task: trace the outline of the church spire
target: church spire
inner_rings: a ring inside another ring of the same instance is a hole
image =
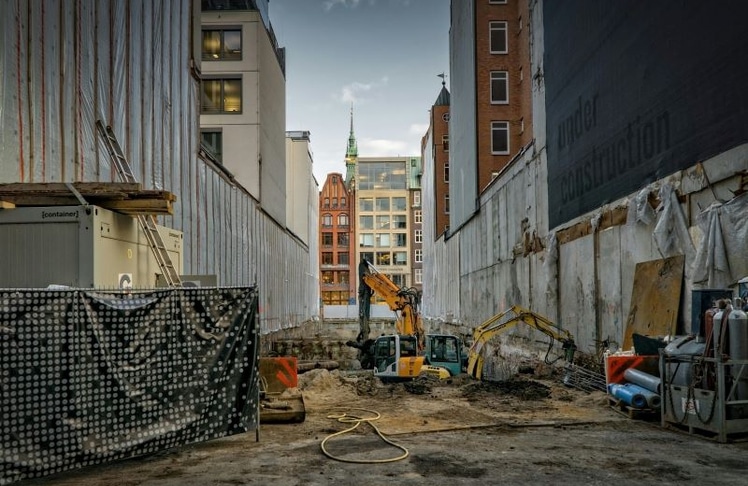
[[[350,132],[346,154],[346,158],[350,158],[357,157],[358,155],[357,143],[355,138],[353,124],[353,106],[351,102],[350,125]]]

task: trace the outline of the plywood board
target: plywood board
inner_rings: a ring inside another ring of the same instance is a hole
[[[633,333],[655,337],[675,334],[679,309],[685,257],[680,255],[670,258],[641,262],[636,265],[630,309],[627,319],[624,338],[623,349],[628,351],[633,345]]]

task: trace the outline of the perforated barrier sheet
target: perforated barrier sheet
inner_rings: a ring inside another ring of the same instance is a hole
[[[130,292],[80,290],[0,289],[0,448],[0,484],[8,484],[26,478],[45,476],[66,470],[131,457],[256,429],[258,424],[258,357],[257,293],[255,288],[193,288]]]

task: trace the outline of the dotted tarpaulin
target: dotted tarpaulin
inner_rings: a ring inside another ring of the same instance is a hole
[[[190,288],[132,292],[116,291],[17,289],[0,290],[0,434],[1,440],[0,485],[23,479],[48,475],[74,468],[151,453],[181,445],[254,430],[258,424],[258,345],[257,294],[255,288]]]

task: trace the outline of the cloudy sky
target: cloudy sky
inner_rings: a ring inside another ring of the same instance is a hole
[[[279,44],[286,49],[287,130],[309,130],[314,159],[314,174],[321,187],[329,172],[345,173],[344,159],[350,127],[350,110],[353,103],[355,133],[360,157],[420,155],[420,142],[428,127],[430,108],[441,90],[441,79],[437,75],[448,70],[449,0],[270,0],[270,18]]]

